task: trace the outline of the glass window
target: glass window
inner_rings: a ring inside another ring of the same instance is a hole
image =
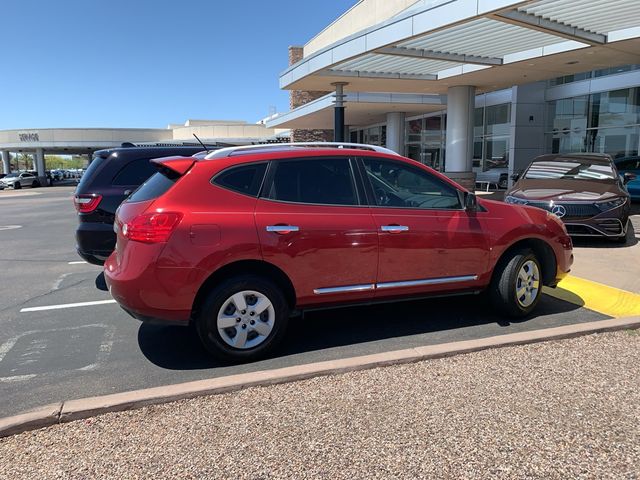
[[[151,200],[159,197],[169,190],[179,177],[180,176],[167,169],[163,172],[158,172],[153,175],[144,183],[128,198],[127,202],[137,202]]]
[[[566,157],[553,160],[548,160],[534,161],[528,168],[524,176],[527,179],[560,179],[583,180],[605,180],[614,179],[615,175],[611,164],[602,162],[598,163],[593,162],[586,159]]]
[[[233,167],[222,172],[213,179],[213,183],[236,192],[252,196],[257,196],[266,170],[267,163],[260,163]]]
[[[457,190],[429,173],[412,166],[389,160],[384,160],[369,158],[365,158],[364,163],[367,175],[373,190],[376,206],[391,207],[429,209],[460,209],[461,205]]]
[[[149,158],[144,158],[133,161],[124,166],[115,176],[112,182],[113,185],[128,186],[140,185],[158,170],[155,165],[151,163]]]
[[[486,107],[486,120],[485,135],[508,135],[510,126],[510,103],[497,105]]]
[[[640,170],[640,157],[632,157],[627,159],[623,158],[615,161],[616,166],[620,171],[633,170]]]
[[[418,119],[416,120],[412,120],[407,123],[407,143],[416,142],[421,142],[421,135],[423,128],[423,119]]]
[[[358,203],[349,161],[347,158],[316,158],[312,159],[274,162],[275,172],[271,185],[266,195],[269,199],[281,201],[301,203],[335,205],[357,205]]]

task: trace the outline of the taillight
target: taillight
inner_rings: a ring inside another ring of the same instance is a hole
[[[76,210],[80,213],[90,213],[94,211],[97,207],[102,199],[102,195],[96,194],[79,194],[74,197],[74,203]]]
[[[139,215],[129,222],[122,224],[122,235],[130,240],[146,243],[151,243],[166,242],[175,228],[179,223],[182,218],[182,213],[166,212],[154,213]]]

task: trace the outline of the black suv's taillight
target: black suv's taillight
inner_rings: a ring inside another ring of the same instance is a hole
[[[76,210],[80,213],[91,213],[97,208],[99,204],[102,199],[102,195],[98,194],[79,194],[74,196],[74,203]]]

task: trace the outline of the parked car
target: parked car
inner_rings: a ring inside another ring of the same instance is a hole
[[[630,174],[620,177],[611,157],[606,154],[575,153],[545,155],[535,158],[523,174],[515,177],[517,181],[506,193],[505,199],[507,203],[533,206],[549,211],[564,222],[570,235],[605,237],[619,241],[625,241],[629,222],[630,198],[624,184],[629,182],[632,178]]]
[[[18,189],[29,186],[33,188],[41,186],[37,176],[32,173],[28,172],[14,172],[8,174],[4,177],[0,179],[0,185],[3,188],[11,188]]]
[[[507,316],[520,317],[530,314],[540,300],[542,285],[555,286],[568,272],[573,260],[571,241],[560,219],[542,210],[480,199],[433,169],[380,147],[337,144],[293,144],[285,145],[227,148],[210,154],[205,158],[168,158],[152,160],[160,169],[118,208],[114,227],[117,232],[116,249],[106,261],[103,271],[112,296],[129,314],[141,320],[187,325],[193,322],[203,343],[212,354],[225,360],[246,361],[268,354],[283,338],[290,312],[341,305],[488,291],[496,307]]]
[[[97,151],[76,189],[74,199],[79,223],[76,232],[77,251],[82,258],[92,264],[101,265],[114,249],[116,238],[113,228],[115,211],[122,201],[156,171],[156,166],[148,161],[153,158],[174,155],[188,156],[202,151],[202,147],[128,147]]]
[[[640,200],[640,156],[630,156],[628,157],[619,158],[614,161],[619,174],[623,176],[623,184],[626,177],[626,187],[630,195],[632,200]]]

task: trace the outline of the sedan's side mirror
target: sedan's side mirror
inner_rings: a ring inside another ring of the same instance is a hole
[[[519,173],[514,173],[513,175],[512,173],[511,179],[515,182],[519,181],[520,175]]]
[[[478,210],[478,207],[477,198],[475,194],[470,192],[466,192],[464,198],[465,210],[470,212],[474,212]]]
[[[633,173],[627,172],[626,171],[623,175],[623,184],[628,184],[628,183],[637,179],[637,175]]]

